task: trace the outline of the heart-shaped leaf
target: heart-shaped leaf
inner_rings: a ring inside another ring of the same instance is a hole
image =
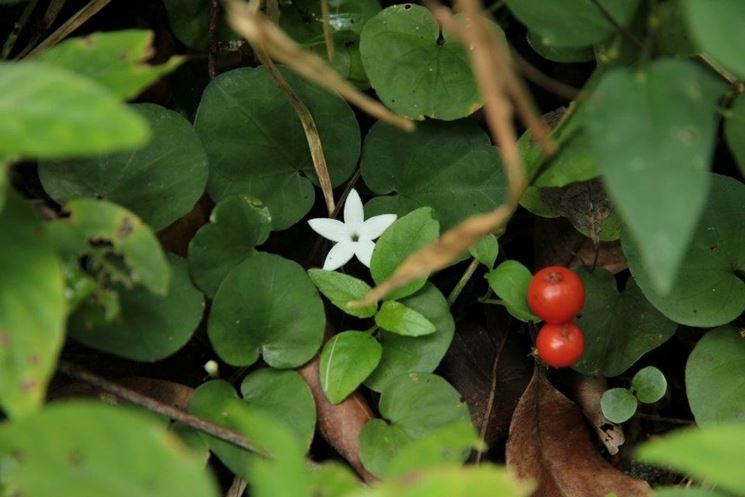
[[[152,31],[138,30],[121,30],[109,32],[98,32],[85,37],[72,38],[42,52],[35,60],[41,61],[70,70],[94,80],[124,100],[134,97],[142,90],[173,70],[183,61],[183,57],[172,57],[163,64],[154,67],[144,62],[154,53],[153,42],[154,36]]]
[[[302,218],[313,205],[315,194],[312,181],[317,181],[305,135],[300,121],[284,93],[279,89],[265,69],[261,67],[236,69],[222,74],[213,80],[205,90],[196,116],[195,127],[205,145],[210,164],[208,193],[216,202],[235,194],[247,194],[262,199],[272,214],[272,225],[275,230],[287,228]],[[360,146],[359,127],[351,109],[345,101],[281,68],[281,73],[310,111],[317,126],[333,185],[338,186],[352,174],[359,156]]]
[[[745,384],[742,380],[745,376],[745,340],[738,329],[732,326],[727,326],[710,331],[698,343],[689,357],[686,367],[686,391],[689,403],[697,424],[707,426],[731,422],[745,422],[745,406],[742,401],[745,395]]]
[[[71,71],[39,62],[0,63],[0,115],[4,116],[0,123],[0,157],[23,156],[39,158],[58,158],[114,152],[133,149],[143,146],[149,138],[147,123],[131,109],[119,102],[116,96],[96,83]]]
[[[481,107],[483,103],[471,69],[468,53],[461,44],[442,31],[430,11],[422,6],[408,3],[388,7],[367,21],[361,33],[360,50],[362,61],[370,82],[381,101],[397,113],[416,120],[422,120],[427,117],[443,120],[455,120],[469,115]]]
[[[108,322],[102,315],[104,311],[92,312],[84,305],[71,319],[69,325],[70,335],[78,341],[93,348],[137,361],[152,362],[168,357],[186,344],[201,321],[204,311],[204,300],[202,295],[194,286],[189,277],[186,261],[174,255],[169,255],[168,260],[172,277],[166,296],[155,295],[143,287],[137,287],[130,289],[120,286],[116,287],[121,308],[120,315]]]
[[[596,44],[611,36],[615,32],[614,21],[624,27],[629,24],[638,4],[638,0],[600,0],[596,2],[585,0],[556,0],[547,3],[541,0],[507,0],[506,3],[514,15],[539,37],[543,44],[552,46],[583,47]]]
[[[14,418],[31,412],[40,407],[45,396],[47,383],[53,373],[58,355],[64,340],[64,327],[67,311],[64,296],[63,275],[61,265],[32,208],[9,190],[4,208],[0,213],[0,302],[0,406],[9,417]]]
[[[745,98],[742,94],[735,99],[726,117],[724,128],[725,136],[729,147],[738,164],[741,173],[745,176]]]
[[[631,271],[644,294],[655,307],[672,320],[685,325],[703,327],[717,326],[731,322],[745,310],[745,232],[742,228],[745,224],[745,185],[729,176],[713,175],[711,193],[679,271],[668,295],[656,290],[653,280],[635,242],[625,234],[622,239],[624,252],[627,257]]]
[[[388,381],[404,373],[415,372],[432,372],[437,367],[447,351],[453,338],[455,326],[449,307],[445,298],[434,285],[428,283],[416,293],[400,301],[404,305],[418,312],[435,325],[436,331],[430,335],[419,337],[407,337],[389,333],[382,333],[379,339],[383,347],[383,355],[379,365],[365,382],[366,386],[378,392],[382,391]]]
[[[178,113],[153,104],[139,104],[131,107],[151,126],[152,139],[146,147],[133,152],[105,155],[86,160],[73,159],[61,162],[44,162],[40,165],[39,172],[45,190],[58,202],[64,202],[76,197],[104,198],[123,205],[138,215],[156,231],[167,226],[190,211],[204,191],[207,180],[207,158],[199,138],[189,123]]]
[[[154,497],[215,497],[219,495],[217,486],[209,473],[204,470],[203,463],[157,420],[150,415],[127,407],[110,405],[100,402],[75,400],[52,404],[39,413],[0,427],[0,457],[3,467],[3,486],[6,491],[18,494],[42,497],[75,496],[79,497],[148,495]]]
[[[396,195],[372,199],[365,208],[369,215],[390,212],[403,215],[418,207],[431,206],[445,231],[472,214],[487,212],[497,207],[506,194],[506,184],[496,149],[491,146],[488,135],[472,121],[464,120],[451,123],[434,122],[428,121],[418,125],[413,133],[405,133],[381,122],[375,124],[365,138],[361,169],[365,184],[378,195]]]
[[[196,284],[210,299],[214,296],[220,284],[232,269],[242,262],[255,246],[262,244],[269,236],[271,225],[271,217],[269,211],[259,200],[243,195],[239,195],[226,198],[215,206],[210,216],[210,224],[201,227],[190,243],[188,248],[190,273]]]
[[[377,311],[377,304],[373,304],[359,308],[351,308],[347,306],[350,301],[359,300],[368,293],[371,289],[369,285],[363,281],[352,276],[337,272],[318,269],[311,269],[307,271],[310,278],[322,294],[328,298],[333,305],[350,315],[360,318],[365,318],[372,317]]]
[[[742,28],[745,24],[745,12],[742,8],[742,4],[737,0],[711,0],[707,2],[702,2],[695,0],[683,0],[688,26],[699,47],[728,69],[737,75],[739,79],[745,78],[745,62],[738,47],[745,45],[745,32]]]
[[[343,400],[361,384],[379,364],[383,350],[379,342],[372,336],[364,332],[352,331],[345,331],[334,336],[326,343],[321,353],[320,366],[320,375],[321,385],[327,398],[332,404],[337,404]]]
[[[575,322],[583,330],[585,337],[585,350],[581,360],[575,366],[576,370],[587,375],[617,376],[627,370],[643,355],[664,343],[673,335],[677,327],[675,323],[667,319],[645,299],[633,279],[629,279],[623,292],[619,294],[614,277],[604,269],[597,268],[592,272],[585,268],[577,268],[576,271],[582,280],[586,290],[586,301],[580,316]]]
[[[407,257],[426,245],[435,241],[439,236],[439,223],[434,217],[432,209],[426,207],[422,207],[398,219],[385,231],[377,242],[371,259],[370,270],[374,281],[379,284],[391,276],[398,267]],[[386,299],[398,299],[411,295],[424,286],[426,282],[426,277],[403,286],[387,295]]]
[[[360,434],[360,456],[365,467],[380,478],[385,477],[388,465],[393,457],[405,446],[412,441],[420,439],[446,425],[459,420],[469,420],[469,413],[458,392],[442,378],[433,374],[419,373],[409,373],[397,377],[386,386],[380,398],[379,409],[383,419],[374,419],[367,423]],[[464,452],[460,461],[464,461],[468,454]]]
[[[527,268],[517,261],[511,260],[502,262],[496,269],[489,272],[486,276],[490,287],[504,303],[507,310],[514,317],[522,321],[529,321],[536,322],[541,321],[530,310],[527,303],[527,295],[528,287],[532,278],[532,274]]]
[[[269,365],[279,368],[297,367],[313,357],[321,345],[326,320],[322,302],[313,284],[298,264],[273,254],[253,252],[227,276],[216,293],[210,313],[208,328],[208,334],[213,347],[219,356],[227,363],[237,366],[247,366],[252,364],[261,356]]]
[[[663,59],[651,64],[645,72],[635,73],[624,67],[611,70],[603,76],[585,110],[585,126],[600,164],[604,180],[615,205],[639,248],[652,284],[661,294],[670,291],[708,196],[711,176],[708,171],[717,131],[717,104],[725,87],[710,74],[690,61]]]

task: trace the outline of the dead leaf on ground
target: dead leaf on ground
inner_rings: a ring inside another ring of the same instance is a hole
[[[589,233],[589,237],[595,244],[599,243],[603,223],[613,211],[613,207],[605,191],[600,177],[586,181],[573,183],[559,188],[544,188],[540,190],[542,198],[556,213],[570,221],[575,228],[584,233]]]
[[[610,492],[620,497],[648,497],[652,494],[647,482],[630,477],[612,466],[599,455],[592,443],[583,418],[577,407],[549,383],[541,369],[536,368],[532,379],[515,410],[512,421],[506,451],[508,467],[520,478],[536,481],[539,485],[532,497],[606,497]]]
[[[581,375],[577,375],[574,387],[574,395],[584,414],[589,421],[596,432],[600,440],[612,456],[619,452],[619,447],[625,443],[625,436],[621,426],[607,420],[604,415],[601,408],[601,398],[603,393],[608,389],[606,380],[602,377],[594,377]]]

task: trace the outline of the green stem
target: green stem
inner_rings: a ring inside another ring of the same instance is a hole
[[[38,2],[38,0],[30,0],[19,18],[14,25],[3,47],[1,55],[0,53],[0,58],[4,60],[7,59],[14,47],[17,40],[28,21]]]
[[[449,295],[447,299],[448,305],[452,306],[455,301],[458,297],[468,282],[475,272],[478,267],[479,262],[474,258],[466,269],[461,277]]]
[[[486,304],[497,305],[506,306],[506,304],[503,300],[497,299],[482,299],[484,300],[479,300],[480,303]]]

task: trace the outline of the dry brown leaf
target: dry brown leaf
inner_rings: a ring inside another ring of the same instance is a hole
[[[538,488],[532,497],[606,497],[610,492],[620,497],[648,497],[652,494],[647,482],[630,477],[612,466],[597,453],[592,443],[583,418],[576,405],[555,389],[547,380],[542,369],[537,368],[514,413],[506,450],[507,465],[520,478],[538,482]]]
[[[209,217],[214,204],[205,194],[192,209],[192,210],[183,217],[159,232],[157,236],[165,251],[174,253],[182,257],[187,257],[188,245],[200,228],[209,222]]]
[[[594,377],[578,375],[574,387],[574,397],[582,409],[585,416],[590,422],[597,434],[600,440],[612,456],[619,452],[619,447],[625,443],[625,436],[621,426],[607,420],[604,415],[601,408],[601,399],[602,395],[607,389],[607,383],[603,377]]]
[[[600,178],[595,178],[587,181],[572,183],[560,188],[544,188],[540,190],[542,198],[556,213],[570,221],[579,231],[590,234],[590,239],[595,243],[599,243],[603,223],[612,212],[613,208],[611,202],[604,189]]]

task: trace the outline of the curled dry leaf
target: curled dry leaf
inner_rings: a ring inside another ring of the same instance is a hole
[[[583,412],[595,430],[600,440],[611,455],[617,454],[620,446],[624,444],[625,438],[623,430],[621,426],[607,420],[604,415],[601,408],[601,399],[602,395],[607,389],[607,383],[603,377],[594,377],[578,375],[574,386],[574,391],[575,397]]]
[[[543,199],[556,213],[570,221],[574,227],[585,233],[589,233],[593,243],[599,243],[602,224],[612,212],[612,205],[604,189],[600,178],[595,178],[587,181],[572,183],[560,188],[541,188],[541,195]]]
[[[596,452],[586,428],[584,420],[577,407],[549,383],[541,369],[536,368],[532,379],[515,410],[510,428],[510,434],[506,449],[507,464],[518,478],[538,482],[538,488],[532,497],[604,497],[612,493],[619,497],[648,497],[652,494],[649,485],[644,481],[635,479],[614,468]]]

